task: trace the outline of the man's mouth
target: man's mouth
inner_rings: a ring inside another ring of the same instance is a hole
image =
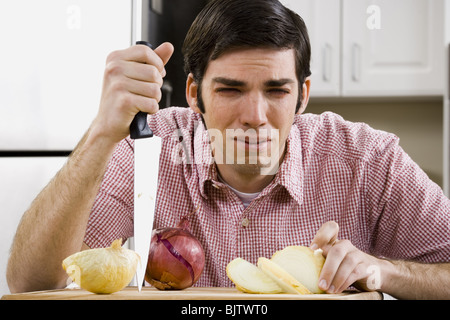
[[[271,140],[270,138],[266,137],[259,137],[255,136],[253,137],[245,136],[243,137],[234,137],[234,140],[237,146],[246,150],[255,151],[266,149]]]

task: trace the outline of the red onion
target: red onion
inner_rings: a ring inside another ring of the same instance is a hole
[[[162,228],[154,230],[150,246],[150,250],[145,279],[152,285],[160,290],[183,289],[190,287],[198,280],[203,270],[205,262],[205,255],[201,244],[188,229],[187,217],[182,219],[178,227],[174,228]]]

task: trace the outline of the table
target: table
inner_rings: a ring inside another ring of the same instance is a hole
[[[120,291],[112,294],[94,294],[81,289],[67,289],[43,291],[4,295],[1,300],[383,300],[383,295],[378,292],[365,292],[351,291],[338,294],[313,294],[307,295],[285,294],[253,294],[243,293],[234,288],[217,288],[194,287],[181,290],[161,291],[151,287],[144,287],[141,292],[138,292],[137,287],[127,287]]]

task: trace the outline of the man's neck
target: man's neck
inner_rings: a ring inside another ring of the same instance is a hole
[[[253,173],[252,170],[240,170],[241,172],[237,172],[233,167],[234,165],[221,164],[217,164],[218,171],[222,179],[229,185],[233,188],[241,192],[248,193],[254,193],[261,192],[273,179],[275,175],[262,175],[259,173]]]

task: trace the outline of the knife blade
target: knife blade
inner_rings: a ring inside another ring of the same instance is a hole
[[[139,292],[141,292],[142,286],[144,282],[153,227],[154,216],[158,178],[159,164],[159,157],[161,149],[161,138],[154,136],[148,125],[147,118],[147,114],[143,112],[138,112],[130,125],[130,138],[134,140],[134,239],[135,251],[140,257],[140,263],[137,268],[136,277]],[[146,45],[152,48],[151,44],[145,41],[137,41],[136,45]]]

